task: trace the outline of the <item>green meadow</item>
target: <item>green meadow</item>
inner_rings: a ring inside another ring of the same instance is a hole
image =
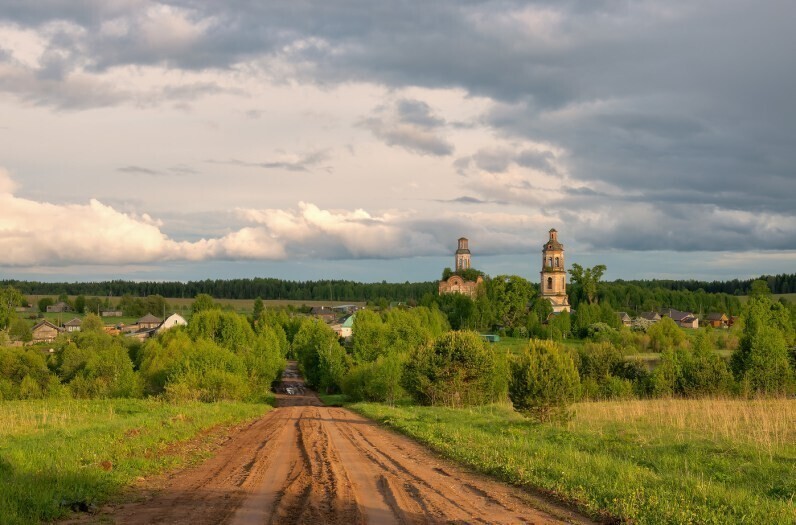
[[[256,417],[270,410],[268,405],[231,402],[172,404],[155,400],[120,399],[116,400],[61,400],[5,401],[0,404],[0,523],[12,525],[49,521],[64,517],[74,510],[86,510],[110,500],[138,477],[164,471],[204,457],[212,447],[213,442],[224,428]]]
[[[349,408],[423,442],[445,456],[509,482],[550,493],[598,517],[607,517],[638,524],[698,523],[703,524],[796,524],[796,399],[740,400],[671,400],[661,399],[582,403],[575,405],[573,419],[565,425],[542,425],[526,420],[505,405],[461,409],[357,403]]]

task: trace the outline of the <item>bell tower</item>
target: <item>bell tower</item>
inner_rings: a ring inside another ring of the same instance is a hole
[[[455,253],[455,271],[457,272],[471,268],[471,253],[468,246],[468,239],[463,237],[458,239],[458,248]]]
[[[540,288],[542,296],[550,301],[554,312],[557,313],[571,310],[566,292],[566,274],[564,258],[564,246],[558,241],[557,230],[551,229],[549,232],[549,240],[543,245],[542,256],[542,264]]]

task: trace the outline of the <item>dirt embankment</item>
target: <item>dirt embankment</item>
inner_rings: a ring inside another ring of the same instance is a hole
[[[108,509],[97,519],[123,524],[291,524],[345,524],[516,523],[589,523],[588,519],[521,490],[469,472],[437,457],[419,444],[385,429],[345,409],[322,406],[315,394],[305,389],[292,364],[287,370],[278,395],[279,407],[234,435],[214,456],[199,466],[176,473],[161,481],[159,490],[145,500]]]

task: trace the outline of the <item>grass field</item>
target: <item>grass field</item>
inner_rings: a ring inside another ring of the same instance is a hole
[[[393,407],[369,403],[351,404],[352,409],[424,442],[446,456],[507,481],[551,492],[593,514],[605,513],[637,524],[702,523],[794,524],[796,518],[796,400],[649,400],[577,404],[573,421],[564,426],[539,425],[525,420],[504,405],[461,410],[425,407]]]
[[[85,510],[89,505],[98,505],[110,499],[139,476],[155,473],[195,460],[204,455],[220,433],[207,431],[252,419],[269,410],[269,406],[238,403],[191,404],[175,405],[152,400],[81,400],[9,401],[0,403],[0,521],[4,524],[27,524],[53,520],[67,515],[72,508]]]

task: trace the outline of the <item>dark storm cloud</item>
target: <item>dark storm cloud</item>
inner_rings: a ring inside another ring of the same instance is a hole
[[[445,138],[441,134],[446,124],[444,120],[436,116],[429,105],[423,101],[408,99],[401,99],[390,105],[376,108],[372,116],[361,121],[361,125],[372,132],[375,136],[390,146],[397,146],[421,155],[447,156],[454,152],[454,146]]]

